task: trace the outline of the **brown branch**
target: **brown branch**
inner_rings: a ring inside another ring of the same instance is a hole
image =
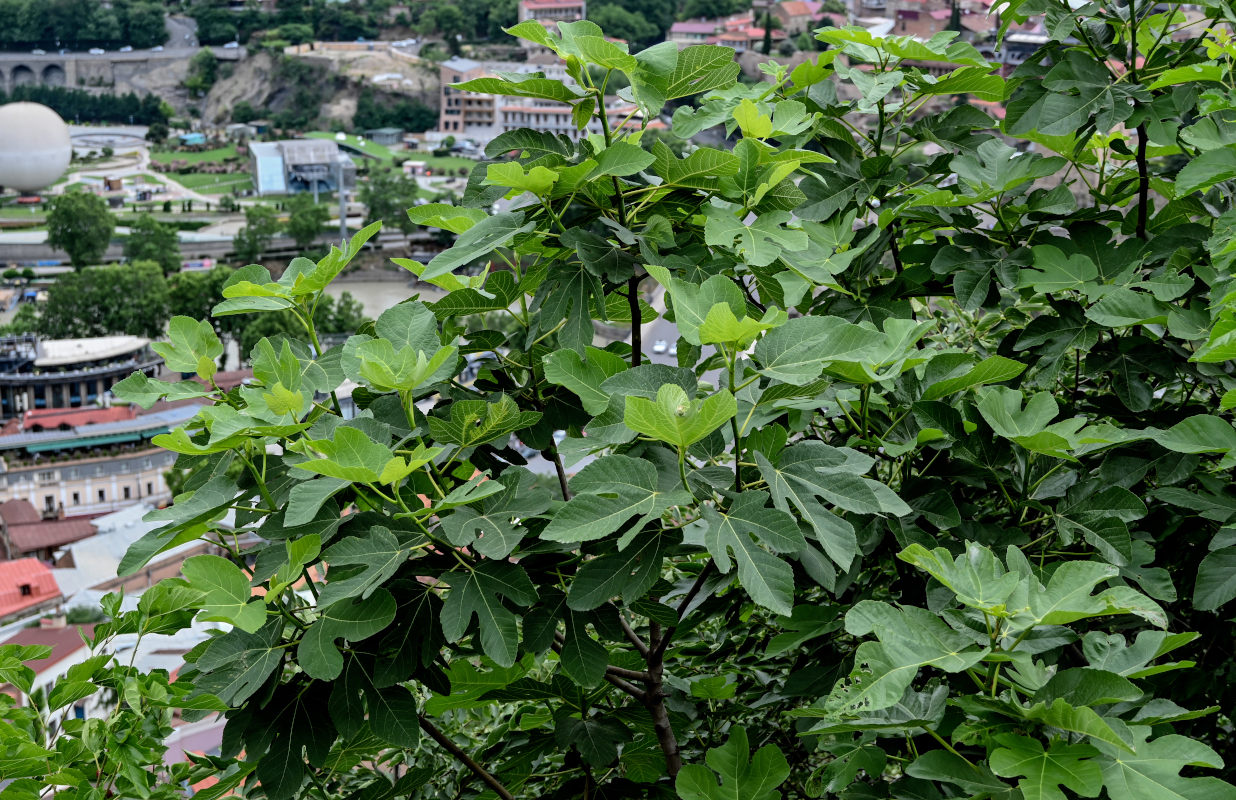
[[[645,682],[650,681],[650,675],[646,672],[627,669],[612,665],[607,665],[606,668],[607,673],[620,678]]]
[[[710,576],[715,567],[715,563],[711,559],[700,572],[678,608],[678,617],[680,624],[686,614],[688,607],[702,588],[703,584]],[[656,644],[653,650],[653,655],[659,657],[663,655],[676,629],[676,625],[667,629]]]
[[[1147,230],[1149,195],[1149,171],[1147,157],[1148,136],[1145,122],[1137,126],[1138,140],[1137,145],[1136,160],[1138,172],[1138,204],[1136,228],[1136,237],[1145,241],[1147,235]]]
[[[482,767],[423,716],[418,716],[420,727],[436,742],[449,752],[487,785],[503,800],[516,800],[510,792],[504,785]]]
[[[632,350],[630,358],[631,367],[640,366],[642,358],[642,341],[641,318],[638,289],[640,281],[639,276],[633,275],[629,280],[627,285],[628,303],[631,315],[631,344]]]
[[[605,680],[642,703],[647,703],[647,695],[645,691],[640,689],[632,684],[607,672],[604,676]]]
[[[650,648],[631,627],[623,614],[619,611],[618,616],[619,623],[628,639],[641,655],[646,659],[650,652]]]
[[[553,456],[553,462],[564,501],[570,501],[572,496],[568,487],[568,483],[561,457],[556,444],[551,448]]]

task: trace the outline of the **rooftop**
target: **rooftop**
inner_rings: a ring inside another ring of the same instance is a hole
[[[0,450],[24,449],[32,453],[68,448],[137,441],[165,432],[194,416],[200,404],[191,404],[113,421],[81,424],[72,427],[68,430],[25,431],[7,435],[0,435]]]
[[[39,627],[22,629],[0,645],[49,646],[53,651],[47,659],[34,659],[24,664],[38,673],[45,672],[87,645],[82,640],[83,632],[88,635],[93,632],[94,624],[66,625],[62,627]]]
[[[0,517],[6,525],[16,525],[36,523],[42,520],[41,515],[28,500],[20,499],[13,499],[0,503]]]
[[[76,409],[34,409],[26,411],[19,417],[11,418],[0,430],[0,436],[28,431],[35,432],[52,429],[58,429],[63,426],[74,427],[131,419],[137,417],[137,409],[133,406],[113,406],[108,408],[88,407]]]
[[[34,523],[9,526],[8,535],[14,553],[30,553],[47,549],[55,549],[90,537],[95,534],[95,527],[89,519],[81,518],[70,518],[66,519],[44,520]]]
[[[12,561],[0,562],[0,617],[5,617],[59,598],[61,591],[51,570],[36,558],[23,558]]]
[[[685,22],[674,22],[670,29],[670,33],[701,34],[711,34],[715,32],[717,27],[717,23],[712,21],[689,21]]]
[[[819,10],[821,4],[817,2],[804,2],[804,0],[786,0],[778,5],[788,16],[814,16]]]
[[[288,166],[316,164],[334,164],[340,157],[340,151],[337,143],[332,140],[316,139],[294,139],[277,142],[278,148]]]
[[[128,335],[111,336],[79,339],[45,340],[40,343],[40,355],[34,362],[36,367],[47,367],[68,365],[86,361],[100,360],[137,352],[151,343],[149,339]]]

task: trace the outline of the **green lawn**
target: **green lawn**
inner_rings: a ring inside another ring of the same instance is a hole
[[[231,182],[220,182],[216,184],[209,184],[196,187],[196,190],[204,194],[212,195],[217,194],[225,194],[235,192],[239,193],[253,188],[253,182],[251,176],[217,176],[220,177],[228,177],[232,178]]]
[[[166,176],[169,180],[174,181],[187,188],[207,192],[213,187],[219,186],[224,187],[219,191],[230,191],[233,186],[244,184],[251,187],[252,177],[243,173],[219,174],[189,173],[190,174],[170,175]]]
[[[471,159],[453,156],[433,156],[430,152],[420,151],[408,151],[405,158],[410,161],[421,161],[426,163],[427,167],[433,170],[435,174],[439,174],[441,170],[448,170],[453,174],[457,173],[458,169],[463,168],[470,171],[478,162]]]
[[[225,147],[197,152],[181,152],[177,151],[163,152],[151,152],[151,158],[155,161],[161,163],[169,163],[177,160],[181,160],[191,163],[218,162],[238,155],[234,144],[230,144]]]
[[[344,140],[338,140],[342,148],[354,150],[389,164],[393,159],[394,155],[390,149],[385,146],[368,141],[361,142],[358,137],[346,134]],[[321,131],[305,133],[305,138],[336,140],[336,133]]]
[[[11,219],[36,219],[41,218],[42,214],[41,208],[36,207],[32,214],[30,207],[18,206],[5,206],[0,208],[0,218]]]

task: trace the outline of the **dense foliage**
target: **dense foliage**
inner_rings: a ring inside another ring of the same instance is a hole
[[[63,193],[52,200],[47,218],[47,242],[51,247],[65,251],[75,270],[100,263],[111,242],[112,235],[115,229],[115,219],[108,207],[108,202],[98,195],[88,192],[77,191]]]
[[[365,87],[360,90],[357,100],[357,107],[352,119],[353,128],[361,131],[385,127],[395,127],[408,131],[418,132],[428,130],[436,126],[438,119],[437,111],[416,99],[387,93],[376,93],[369,87]]]
[[[105,122],[146,125],[165,124],[169,118],[169,108],[156,95],[148,94],[140,97],[132,91],[124,94],[96,93],[80,89],[40,85],[23,85],[14,87],[7,93],[0,91],[0,104],[12,102],[32,102],[48,105],[69,123],[92,123]]]
[[[163,44],[166,40],[165,13],[162,3],[149,0],[0,0],[0,50],[25,50],[33,48],[68,48],[79,50],[91,47],[113,48],[127,45],[137,48],[147,48]]]
[[[574,141],[527,129],[500,136],[472,176],[460,206],[416,206],[411,219],[458,234],[455,245],[426,264],[398,262],[447,294],[430,304],[410,297],[336,347],[324,348],[314,315],[326,288],[377,230],[374,224],[318,262],[298,258],[278,280],[255,264],[229,278],[214,318],[278,311],[305,333],[256,342],[253,384],[230,392],[133,376],[118,390],[135,403],[205,395],[215,401],[184,428],[155,439],[193,470],[181,495],[123,561],[124,572],[195,536],[215,541],[224,557],[198,556],[99,636],[184,625],[194,615],[234,626],[195,649],[174,686],[189,717],[227,707],[223,753],[190,769],[248,797],[719,797],[1224,799],[1236,796],[1222,771],[1233,755],[1232,564],[1236,328],[1233,92],[1230,6],[1212,5],[1210,24],[1189,26],[1170,9],[1013,2],[1002,9],[1005,25],[1046,9],[1053,39],[1006,80],[972,47],[944,33],[927,42],[827,28],[818,59],[748,87],[726,48],[659,45],[631,55],[588,22],[511,30],[563,55],[576,86],[533,75],[478,79],[460,87],[570,104],[580,128],[599,115],[604,133]],[[674,134],[721,128],[730,141],[680,157],[639,130],[610,131],[586,65],[624,74],[646,121],[675,99]],[[14,791],[32,798],[52,761],[63,796],[94,796],[80,754],[115,741],[107,731],[88,745],[81,725],[51,751],[3,728]],[[160,350],[169,365],[211,382],[222,347],[210,322],[176,317]],[[648,359],[641,324],[676,324],[676,357]],[[557,474],[548,484],[524,466],[532,450]],[[254,545],[215,531],[230,512]],[[345,416],[336,391],[348,380],[357,414]],[[598,345],[598,326],[629,338]],[[1007,99],[1002,122],[983,110]],[[487,212],[504,195],[512,210]]]

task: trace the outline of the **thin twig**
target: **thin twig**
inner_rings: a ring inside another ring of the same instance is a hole
[[[423,716],[418,716],[420,727],[436,742],[448,751],[494,791],[503,800],[515,800],[514,795],[499,781],[491,774],[482,767]]]
[[[715,568],[715,563],[711,559],[701,571],[678,608],[678,614],[679,624],[683,620],[690,604],[702,588],[704,583]],[[656,644],[653,655],[659,657],[663,655],[676,629],[676,625],[667,629]]]

